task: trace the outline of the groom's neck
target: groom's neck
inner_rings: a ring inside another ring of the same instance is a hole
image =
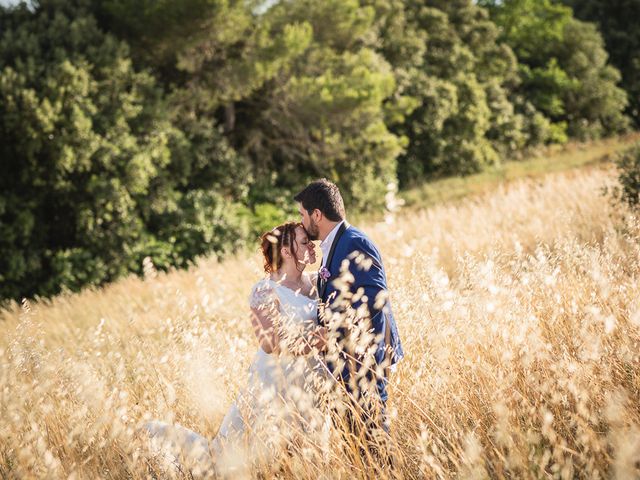
[[[320,229],[319,227],[320,232],[319,233],[320,241],[324,241],[328,236],[333,229],[340,223],[343,221],[341,220],[342,221],[335,222],[327,221]]]

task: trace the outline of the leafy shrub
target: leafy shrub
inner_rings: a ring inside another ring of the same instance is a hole
[[[620,185],[617,193],[619,198],[633,207],[637,208],[640,204],[640,141],[620,155],[616,163],[619,171],[618,177]]]

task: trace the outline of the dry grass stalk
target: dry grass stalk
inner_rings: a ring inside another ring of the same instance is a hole
[[[640,225],[634,216],[602,198],[601,187],[612,182],[611,171],[594,169],[516,183],[487,195],[418,212],[388,217],[385,223],[364,226],[381,248],[390,278],[391,297],[407,355],[391,382],[391,409],[396,470],[385,470],[359,453],[358,440],[343,441],[335,428],[316,436],[299,436],[288,448],[272,451],[268,462],[235,471],[239,475],[291,478],[458,478],[630,478],[639,476],[640,444]],[[0,476],[4,478],[141,478],[190,475],[170,470],[148,452],[138,426],[152,417],[178,423],[213,438],[224,412],[246,380],[246,370],[256,346],[247,317],[247,293],[260,275],[260,259],[252,254],[225,261],[203,260],[192,270],[159,275],[147,264],[146,279],[128,278],[107,288],[14,307],[2,312],[0,348]]]

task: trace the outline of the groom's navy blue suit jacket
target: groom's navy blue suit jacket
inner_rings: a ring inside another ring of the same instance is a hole
[[[362,288],[367,298],[368,311],[374,336],[380,338],[375,351],[375,360],[377,365],[382,365],[385,358],[385,330],[388,324],[390,332],[390,355],[391,364],[397,363],[404,355],[396,325],[388,298],[382,305],[375,300],[380,292],[387,296],[387,283],[386,276],[380,253],[371,240],[362,231],[345,223],[345,228],[341,228],[336,236],[325,266],[329,271],[331,276],[325,284],[319,284],[319,295],[326,307],[332,308],[339,292],[333,282],[340,276],[341,265],[345,259],[350,259],[349,270],[353,277],[353,281],[350,287],[352,294]],[[358,266],[352,257],[356,250],[372,261],[369,269]],[[376,381],[378,390],[381,400],[386,401],[387,397],[386,384],[389,379],[378,376]],[[329,369],[337,376],[342,377],[348,389],[350,372],[347,365],[338,373],[334,365],[328,364]],[[351,303],[354,310],[361,306],[362,300]],[[373,372],[368,371],[367,378],[373,380]],[[344,335],[346,331],[341,328],[340,333]]]

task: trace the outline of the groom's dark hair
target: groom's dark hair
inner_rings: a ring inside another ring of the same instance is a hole
[[[306,186],[302,191],[295,195],[294,200],[301,203],[303,208],[310,214],[316,209],[320,210],[328,220],[336,222],[344,220],[346,215],[343,200],[339,188],[332,182],[324,178],[315,181]]]

